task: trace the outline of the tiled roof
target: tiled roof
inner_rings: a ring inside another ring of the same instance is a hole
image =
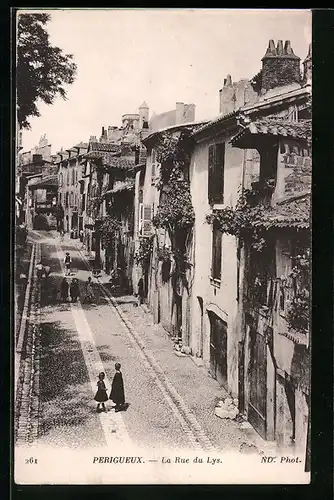
[[[85,142],[81,142],[77,144],[73,147],[78,148],[88,148],[88,143]]]
[[[174,125],[160,129],[151,133],[146,137],[141,139],[144,144],[149,141],[154,137],[157,136],[163,132],[172,131],[170,132],[175,131],[175,132],[183,129],[187,129],[192,132],[191,136],[192,135],[196,132],[195,131],[202,127],[207,121],[201,121],[197,122],[191,122],[180,124]]]
[[[51,175],[46,177],[40,181],[30,186],[30,189],[38,189],[42,187],[52,186],[57,187],[58,185],[58,175]]]
[[[133,155],[132,157],[126,156],[117,156],[110,154],[107,153],[103,155],[102,160],[103,165],[109,168],[112,168],[124,170],[129,170],[134,168],[135,164],[135,156]]]
[[[276,105],[280,105],[282,102],[306,96],[311,94],[310,86],[306,85],[306,86],[298,88],[291,87],[291,89],[286,89],[286,93],[280,93],[278,89],[274,95],[266,95],[260,98],[259,101],[253,104],[248,104],[233,111],[227,114],[221,114],[206,123],[201,127],[197,130],[193,132],[194,136],[224,121],[234,117],[238,117],[239,113],[248,114],[254,113],[261,110],[263,108],[270,107]]]
[[[254,226],[270,228],[275,227],[280,228],[293,227],[301,229],[308,229],[310,225],[311,205],[311,197],[310,193],[304,193],[304,194],[290,198],[290,199],[283,201],[270,208],[265,212],[263,220],[260,222],[254,223]]]
[[[91,142],[89,145],[89,150],[91,151],[110,152],[114,152],[118,151],[120,147],[118,144],[108,143]]]
[[[265,118],[251,123],[234,137],[231,142],[235,146],[241,138],[248,134],[267,135],[271,135],[294,138],[302,140],[310,140],[312,131],[311,120],[304,120],[299,122],[289,121],[277,118]]]

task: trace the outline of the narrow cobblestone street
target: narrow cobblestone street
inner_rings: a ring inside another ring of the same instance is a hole
[[[217,418],[214,413],[216,401],[227,393],[211,378],[203,367],[197,367],[189,356],[175,356],[172,341],[161,325],[155,325],[150,314],[137,305],[135,298],[131,296],[112,298],[107,288],[107,277],[93,278],[95,299],[93,305],[84,302],[84,283],[91,274],[83,252],[70,239],[61,244],[55,233],[33,233],[34,237],[38,243],[43,264],[51,267],[51,273],[41,287],[40,322],[40,352],[38,444],[80,449],[109,445],[145,447],[152,449],[189,449],[226,451],[231,450],[238,451],[244,446],[250,446],[260,439],[252,429],[241,429],[237,422]],[[111,400],[107,403],[108,413],[97,414],[94,398],[98,373],[103,370],[106,374],[106,385],[109,393],[116,360],[121,362],[125,386],[126,401],[130,404],[127,412],[114,413]],[[60,287],[60,282],[64,274],[62,261],[67,250],[72,255],[72,277],[78,278],[81,292],[81,301],[74,303],[54,303],[52,292]]]

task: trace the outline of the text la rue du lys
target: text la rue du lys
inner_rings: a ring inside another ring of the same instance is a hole
[[[197,456],[191,459],[186,457],[179,457],[177,456],[172,459],[167,457],[162,457],[161,462],[163,464],[172,464],[170,463],[183,464],[195,463],[202,464],[206,463],[212,465],[221,464],[224,462],[219,458],[205,457],[207,458],[197,457]]]
[[[196,464],[208,464],[213,465],[222,464],[223,462],[220,458],[204,457],[195,457],[193,458],[176,456],[172,458],[168,457],[163,457],[159,459],[153,459],[147,461],[150,462],[159,462],[162,464],[188,464],[192,463]],[[102,456],[98,457],[93,457],[93,463],[96,464],[143,464],[147,462],[143,457],[127,457],[121,456],[109,457]]]

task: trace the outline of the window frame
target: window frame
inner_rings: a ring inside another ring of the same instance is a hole
[[[225,142],[217,142],[217,143],[209,145],[208,152],[208,200],[210,205],[219,204],[224,204],[225,171],[225,164],[226,146]]]

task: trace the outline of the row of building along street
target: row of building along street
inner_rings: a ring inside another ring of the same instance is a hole
[[[270,40],[257,74],[248,80],[235,81],[228,74],[217,91],[219,101],[216,118],[203,122],[196,121],[196,105],[176,101],[175,108],[158,115],[150,114],[149,101],[142,103],[137,110],[125,110],[118,125],[102,126],[99,133],[53,153],[45,134],[34,151],[18,152],[16,199],[17,223],[25,226],[40,247],[42,263],[51,267],[52,287],[60,288],[61,263],[66,251],[70,253],[77,278],[85,283],[89,275],[93,277],[95,305],[59,305],[60,322],[73,321],[67,307],[82,307],[74,318],[88,323],[90,331],[97,331],[97,347],[109,351],[112,341],[126,372],[135,372],[144,388],[143,368],[135,354],[125,351],[116,335],[120,328],[113,304],[114,300],[150,345],[156,345],[155,356],[185,402],[188,413],[193,411],[208,440],[220,444],[219,429],[228,436],[240,432],[240,423],[254,432],[246,443],[259,439],[308,458],[310,400],[309,263],[310,244],[312,48],[302,62],[288,42]],[[139,418],[134,397],[124,419],[128,434],[147,435],[149,431]],[[196,381],[205,402],[205,387],[210,398],[216,389],[219,398],[201,412],[191,407],[191,379]],[[45,303],[48,325],[57,320],[55,310]],[[182,425],[174,423],[175,444],[182,442]],[[159,414],[168,413],[162,420],[174,420],[162,403],[156,402]],[[138,391],[133,373],[128,378],[133,396]],[[112,340],[108,333],[111,322],[114,326]],[[109,290],[106,296],[98,282]],[[154,385],[151,397],[158,399]]]

